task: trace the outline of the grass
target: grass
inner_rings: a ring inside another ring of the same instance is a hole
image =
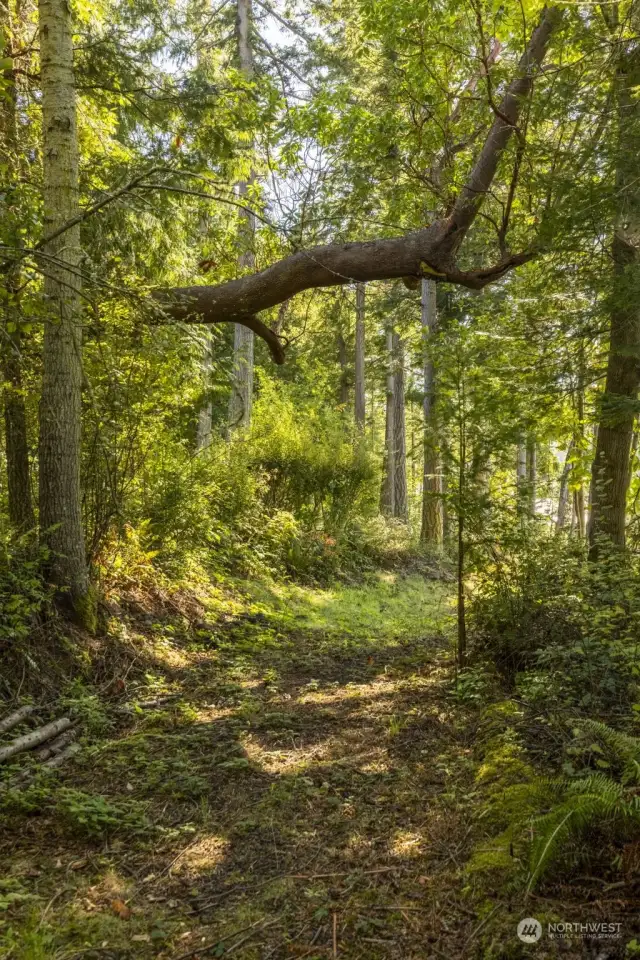
[[[463,887],[463,866],[474,844],[474,710],[451,695],[451,594],[446,584],[382,573],[361,584],[321,590],[281,584],[244,584],[242,590],[200,588],[200,596],[121,596],[109,643],[121,650],[100,693],[74,686],[64,693],[67,708],[77,704],[87,732],[82,753],[63,778],[4,799],[7,828],[0,842],[0,956],[5,960],[68,960],[72,958],[231,957],[253,960],[292,958],[359,960],[470,956],[485,940],[474,932],[490,910],[503,911],[508,950],[519,948],[505,909],[491,899],[478,903]],[[121,711],[122,703],[134,704],[160,692],[178,695],[157,709]]]

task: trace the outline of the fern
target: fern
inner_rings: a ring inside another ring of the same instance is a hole
[[[547,812],[530,820],[534,835],[530,848],[530,875],[528,890],[532,890],[544,873],[558,860],[560,853],[578,842],[585,833],[596,828],[612,835],[640,825],[640,797],[631,791],[628,784],[637,782],[640,769],[640,740],[615,730],[598,721],[585,720],[580,723],[580,730],[600,739],[623,771],[619,780],[602,772],[593,772],[574,780],[558,780],[554,782],[555,792],[560,792],[562,798]],[[541,787],[537,784],[532,786],[538,793]],[[553,792],[552,785],[548,783],[549,793]]]
[[[591,743],[590,754],[604,752],[612,764],[606,771],[585,769],[582,776],[547,778],[529,776],[524,782],[504,782],[504,778],[492,779],[488,787],[489,796],[485,810],[488,820],[504,831],[487,847],[478,849],[469,865],[471,871],[509,867],[509,860],[516,869],[528,861],[527,889],[531,892],[548,871],[557,865],[584,856],[584,846],[581,842],[586,834],[597,830],[604,840],[613,842],[640,829],[640,740],[597,721],[581,719],[576,725],[575,734],[581,738],[587,736],[603,746]],[[524,862],[513,854],[518,848],[522,851]]]
[[[640,739],[616,730],[599,721],[588,719],[582,719],[575,724],[579,730],[599,739],[622,768],[622,783],[640,783]]]

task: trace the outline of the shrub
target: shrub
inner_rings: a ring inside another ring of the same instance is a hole
[[[635,562],[621,553],[601,554],[596,565],[588,560],[582,543],[530,529],[493,563],[478,575],[469,610],[470,631],[476,657],[491,658],[507,683],[530,701],[556,701],[568,707],[609,716],[614,708],[628,709],[636,696],[636,678],[640,669],[637,640],[640,614],[640,582]]]

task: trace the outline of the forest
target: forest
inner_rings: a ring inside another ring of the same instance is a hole
[[[0,0],[0,960],[294,960],[520,960],[527,957],[627,960],[640,952],[640,0],[186,0]]]

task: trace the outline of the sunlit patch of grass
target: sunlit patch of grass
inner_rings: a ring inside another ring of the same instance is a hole
[[[339,584],[329,589],[320,590],[296,585],[280,585],[273,590],[287,606],[300,625],[311,629],[358,637],[360,643],[383,641],[407,641],[449,632],[452,625],[453,611],[450,588],[439,581],[428,581],[418,575],[403,577],[387,573],[379,573],[370,577],[365,583],[354,586]]]
[[[177,855],[168,871],[169,875],[195,875],[201,873],[210,873],[224,861],[230,846],[230,840],[215,834],[211,834],[206,836],[199,838]]]
[[[424,838],[419,834],[406,830],[398,830],[390,841],[389,848],[391,855],[403,858],[421,856],[424,852]]]

